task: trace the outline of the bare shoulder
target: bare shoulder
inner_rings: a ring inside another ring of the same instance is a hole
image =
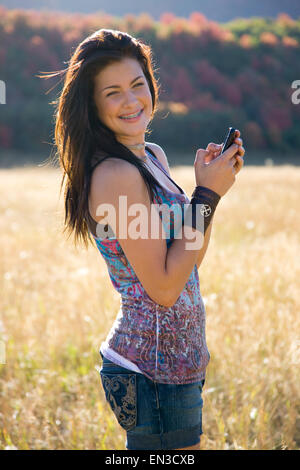
[[[146,142],[146,145],[150,147],[151,151],[152,149],[153,151],[159,160],[160,162],[166,170],[169,175],[170,175],[170,170],[167,157],[164,151],[159,145],[154,143]]]
[[[129,197],[138,196],[143,197],[146,189],[145,185],[138,169],[133,165],[127,161],[116,158],[110,158],[100,163],[93,171],[90,184],[89,201],[89,209],[92,216],[96,221],[96,209],[100,203],[116,203],[120,195],[125,195]]]
[[[103,174],[106,172],[111,172],[119,170],[117,169],[122,169],[122,170],[127,167],[129,168],[131,165],[125,160],[118,158],[113,157],[109,157],[109,158],[104,160],[97,165],[93,172],[93,175],[95,172],[98,176],[98,174]]]
[[[100,163],[94,170],[92,176],[91,183],[91,187],[94,183],[97,186],[101,184],[107,186],[114,183],[119,183],[123,180],[125,182],[132,179],[136,177],[139,173],[138,169],[128,161],[117,158],[109,158]]]

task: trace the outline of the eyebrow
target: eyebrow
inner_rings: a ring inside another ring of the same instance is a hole
[[[120,86],[118,85],[111,85],[113,86],[109,86],[101,90],[102,91],[103,91],[109,88],[120,88]],[[134,83],[134,82],[140,78],[143,78],[143,76],[141,75],[137,77],[132,80],[130,84]]]

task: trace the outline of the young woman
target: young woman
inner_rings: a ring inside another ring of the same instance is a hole
[[[198,272],[209,242],[214,211],[220,199],[234,183],[236,174],[243,168],[244,147],[238,130],[234,145],[221,155],[221,145],[210,143],[206,149],[197,150],[194,166],[196,187],[191,200],[170,176],[167,158],[162,148],[155,143],[145,142],[145,135],[157,108],[159,86],[154,76],[151,47],[127,34],[119,31],[100,29],[79,44],[69,63],[62,92],[58,101],[55,136],[63,174],[62,184],[66,177],[65,200],[65,227],[85,242],[94,240],[105,261],[114,288],[120,293],[121,307],[106,339],[101,346],[102,367],[100,373],[105,395],[120,425],[127,432],[126,449],[199,449],[202,430],[202,391],[209,357],[205,337],[205,310],[200,291]],[[161,212],[152,211],[153,205],[175,208],[166,224]],[[139,221],[148,230],[146,236],[137,237],[136,208],[141,214]],[[191,236],[200,235],[200,243],[191,244]],[[158,229],[159,237],[152,236],[152,229]],[[200,212],[202,217],[200,225],[195,221]],[[188,207],[190,219],[183,217]]]

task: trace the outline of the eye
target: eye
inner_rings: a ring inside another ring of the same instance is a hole
[[[107,97],[108,97],[118,92],[112,92],[108,94]]]
[[[134,87],[143,85],[145,84],[141,82],[136,84],[135,83]],[[108,97],[116,93],[119,93],[117,92],[112,92],[108,94],[107,97]]]

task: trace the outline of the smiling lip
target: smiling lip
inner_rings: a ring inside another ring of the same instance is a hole
[[[132,122],[134,122],[139,119],[142,114],[143,110],[142,108],[139,112],[140,113],[137,117],[131,118],[127,118],[127,121]],[[119,116],[120,118],[129,116],[131,114],[137,114],[135,113],[130,113],[129,115]]]

